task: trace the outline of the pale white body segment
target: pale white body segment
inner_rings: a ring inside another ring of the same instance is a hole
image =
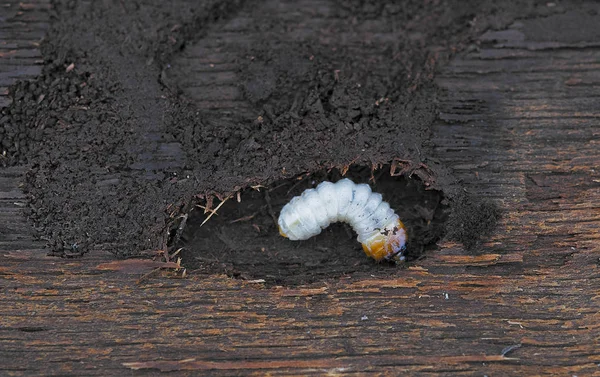
[[[335,183],[323,182],[314,189],[308,189],[299,196],[294,197],[281,211],[278,222],[280,233],[291,240],[305,240],[320,233],[325,228],[334,222],[340,221],[349,223],[358,235],[357,239],[361,243],[366,254],[378,261],[385,259],[403,260],[401,253],[405,247],[407,236],[405,228],[398,216],[382,198],[381,194],[373,192],[368,184],[356,184],[348,179],[343,179]]]

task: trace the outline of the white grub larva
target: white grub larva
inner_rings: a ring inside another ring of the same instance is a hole
[[[301,195],[293,198],[281,211],[278,222],[280,234],[292,240],[305,240],[320,233],[324,229],[334,222],[340,221],[349,223],[358,235],[357,240],[361,243],[366,254],[377,261],[387,260],[404,261],[402,253],[405,248],[407,237],[405,226],[387,203],[382,200],[382,195],[378,193],[373,193],[369,185],[365,184],[356,184],[348,179],[342,179],[336,183],[328,182],[322,182],[314,189],[305,190]]]

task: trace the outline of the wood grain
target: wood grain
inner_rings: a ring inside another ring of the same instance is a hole
[[[40,74],[43,62],[39,47],[48,27],[50,0],[33,0],[22,2],[11,0],[4,0],[0,7],[0,108],[7,106],[10,102],[8,95],[8,87],[18,80],[33,78]]]
[[[568,14],[518,22],[507,30],[485,33],[470,51],[456,57],[438,76],[437,82],[448,93],[440,99],[442,110],[434,129],[437,157],[454,168],[470,189],[500,202],[505,212],[497,233],[473,255],[450,243],[398,274],[396,279],[349,277],[296,288],[266,287],[260,282],[237,281],[226,276],[205,276],[191,271],[184,280],[166,270],[137,283],[144,272],[121,266],[107,253],[95,250],[83,259],[63,260],[46,256],[43,250],[17,243],[0,254],[0,370],[2,375],[54,375],[69,376],[152,375],[174,370],[179,375],[320,375],[326,374],[449,375],[600,375],[600,276],[598,265],[600,254],[600,133],[597,100],[600,95],[600,50],[593,35],[582,33],[582,39],[550,44],[535,31],[561,23],[571,27],[583,16]],[[22,200],[16,185],[19,171],[2,170],[2,200]],[[1,216],[14,216],[7,207],[2,207]],[[213,80],[232,80],[228,73]]]
[[[8,95],[8,87],[18,80],[26,80],[40,75],[43,62],[39,47],[48,27],[50,0],[34,0],[26,2],[8,0],[1,3],[0,12],[0,108],[7,106],[10,102]],[[24,216],[24,211],[27,205],[26,198],[19,186],[27,167],[0,168],[0,250],[14,250],[24,248],[31,248],[42,247],[43,243],[36,240],[33,229]]]

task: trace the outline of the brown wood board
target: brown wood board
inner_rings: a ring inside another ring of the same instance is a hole
[[[600,132],[597,100],[600,95],[600,49],[591,37],[549,43],[538,30],[551,30],[553,25],[569,25],[592,16],[567,14],[517,22],[508,29],[484,34],[468,51],[459,55],[437,75],[436,83],[446,90],[434,131],[437,157],[456,171],[469,189],[499,201],[505,213],[494,236],[473,255],[448,242],[399,273],[397,277],[351,276],[300,287],[265,287],[261,282],[241,281],[222,275],[203,275],[190,270],[185,280],[159,272],[140,280],[156,266],[140,263],[138,267],[115,261],[113,255],[97,250],[81,259],[66,260],[49,257],[32,239],[27,223],[19,209],[25,198],[18,189],[22,167],[0,171],[1,226],[16,219],[10,230],[23,235],[2,243],[0,270],[0,375],[56,375],[89,376],[158,374],[174,370],[180,375],[320,375],[324,374],[537,375],[600,375],[600,288],[598,267],[600,231]]]
[[[35,0],[24,2],[5,0],[0,6],[0,15],[1,19],[0,28],[0,108],[9,104],[8,87],[18,79],[25,79],[32,78],[40,74],[43,61],[39,50],[39,46],[46,32],[48,25],[50,4],[50,0]]]

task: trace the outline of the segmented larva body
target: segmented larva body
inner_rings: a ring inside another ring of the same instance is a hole
[[[377,261],[394,259],[398,261],[404,260],[402,252],[405,248],[407,237],[405,226],[387,203],[382,200],[382,195],[378,193],[373,193],[369,185],[365,184],[356,184],[348,179],[342,179],[336,183],[328,182],[322,182],[314,189],[305,190],[301,195],[293,198],[281,211],[278,222],[280,234],[292,240],[305,240],[320,233],[325,228],[334,222],[340,221],[349,223],[357,234],[357,240],[361,243],[366,254]]]

